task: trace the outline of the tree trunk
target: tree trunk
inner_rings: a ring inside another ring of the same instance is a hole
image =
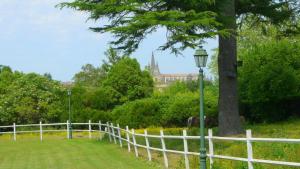
[[[242,133],[242,129],[240,120],[238,104],[237,77],[237,50],[236,31],[235,4],[234,0],[227,0],[224,2],[223,0],[220,6],[220,12],[225,28],[233,30],[233,34],[229,37],[225,37],[219,36],[219,54],[218,59],[219,81],[219,135],[230,135]]]

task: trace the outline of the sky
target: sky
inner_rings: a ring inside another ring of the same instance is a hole
[[[63,1],[72,1],[70,0],[0,0],[0,65],[5,65],[9,66],[13,69],[27,73],[34,72],[41,74],[50,73],[54,79],[62,81],[71,81],[75,73],[79,72],[82,66],[87,63],[99,66],[105,57],[104,53],[108,47],[108,42],[114,39],[109,33],[104,34],[94,33],[87,28],[94,27],[101,23],[94,21],[87,21],[88,15],[84,13],[65,8],[62,11],[54,6]],[[161,73],[196,73],[198,70],[195,65],[193,56],[194,50],[188,49],[183,52],[183,56],[176,56],[168,51],[159,51],[156,49],[166,41],[165,32],[160,30],[146,38],[142,43],[137,51],[131,55],[138,60],[143,69],[150,61],[152,52],[154,52],[155,57],[159,64]],[[210,38],[204,46],[211,57],[212,52],[211,50],[217,47],[217,41]]]

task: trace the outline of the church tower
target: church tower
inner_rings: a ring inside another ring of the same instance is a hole
[[[157,62],[155,62],[155,58],[153,53],[152,51],[152,56],[150,66],[149,64],[150,69],[150,73],[154,76],[156,76],[160,75],[160,73],[159,66]]]

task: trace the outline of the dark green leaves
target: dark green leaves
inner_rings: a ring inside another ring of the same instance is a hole
[[[101,23],[99,27],[91,28],[94,31],[102,33],[107,32],[111,32],[115,36],[116,40],[111,43],[121,49],[125,50],[126,53],[130,53],[137,49],[139,45],[146,36],[161,28],[167,31],[166,38],[166,43],[159,48],[163,50],[169,49],[176,54],[188,47],[193,48],[201,43],[203,39],[213,37],[219,34],[226,34],[226,31],[222,30],[217,30],[221,25],[216,18],[217,14],[211,11],[206,9],[213,2],[209,1],[172,1],[148,0],[144,1],[134,0],[113,0],[91,1],[75,0],[74,2],[68,3],[63,3],[59,6],[73,8],[77,10],[88,12],[90,15],[89,19],[100,21],[102,19],[108,19],[108,23]]]

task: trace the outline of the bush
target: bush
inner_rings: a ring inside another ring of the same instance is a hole
[[[151,98],[145,98],[147,99],[143,99],[130,102],[123,104],[125,105],[119,106],[112,111],[112,115],[115,122],[121,124],[119,125],[123,126],[127,125],[133,128],[142,128],[153,125],[158,126],[161,118],[160,107],[161,104],[159,100]]]
[[[186,126],[187,124],[187,119],[192,116],[195,116],[199,110],[199,97],[197,93],[194,93],[189,92],[185,93],[179,93],[169,98],[167,105],[165,109],[161,120],[161,124],[164,126],[169,126],[167,127],[174,126]]]
[[[192,92],[188,89],[184,83],[179,83],[179,82],[172,85],[161,93],[156,93],[153,97],[129,102],[122,105],[112,111],[114,121],[123,125],[128,125],[135,128],[142,128],[150,126],[162,126],[166,127],[177,126],[187,126],[187,119],[192,116],[198,116],[199,112],[199,92]],[[215,86],[210,85],[205,88],[205,108],[206,116],[213,118],[217,118],[217,101],[218,93]]]
[[[200,101],[199,98],[199,92],[180,92],[178,93],[170,96],[166,106],[165,106],[161,124],[164,126],[169,126],[167,127],[176,126],[186,126],[188,118],[192,116],[198,116],[200,111],[199,106]],[[210,118],[217,118],[217,105],[218,93],[216,87],[211,85],[212,86],[209,86],[205,87],[204,94],[204,105],[205,115]]]
[[[240,77],[239,82],[241,99],[242,103],[245,108],[244,111],[244,115],[253,121],[259,122],[260,121],[269,121],[282,120],[291,115],[286,106],[291,101],[299,99],[300,95],[300,44],[299,40],[291,41],[293,40],[282,40],[280,41],[273,41],[258,45],[251,49],[248,49],[247,52],[240,52],[244,54],[241,57],[243,61],[243,66],[239,69]]]
[[[118,98],[119,105],[120,104],[122,104],[128,101],[132,101],[138,99],[140,99],[151,96],[153,91],[153,80],[149,73],[146,71],[142,71],[139,64],[136,59],[132,59],[128,57],[124,57],[124,58],[117,62],[110,70],[107,75],[107,77],[103,82],[103,87],[108,87],[114,90],[115,96],[112,97]]]
[[[64,103],[61,98],[65,92],[65,91],[58,82],[37,74],[32,73],[28,74],[14,73],[11,72],[10,77],[19,76],[11,81],[11,83],[6,85],[4,90],[2,90],[3,94],[0,95],[0,124],[11,124],[12,122],[21,123],[37,123],[40,121],[51,122],[55,122],[59,121],[60,114],[62,114],[64,110]],[[3,78],[4,77],[2,73],[6,72],[0,72],[0,77]]]

